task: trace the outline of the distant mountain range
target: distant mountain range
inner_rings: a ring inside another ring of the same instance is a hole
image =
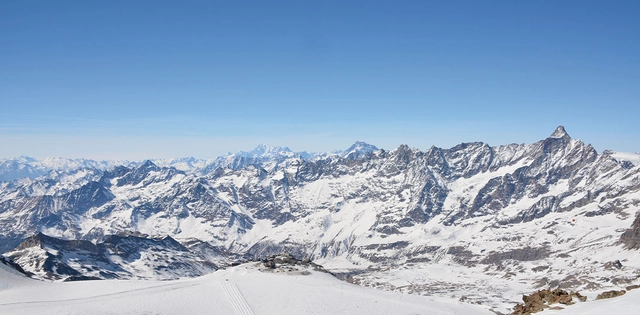
[[[37,160],[25,157],[0,160],[0,248],[6,258],[37,278],[59,279],[94,278],[143,278],[164,279],[202,274],[221,266],[284,252],[314,260],[349,282],[406,292],[451,296],[497,309],[502,303],[519,301],[520,295],[542,287],[558,287],[574,290],[596,290],[640,283],[640,155],[606,151],[599,154],[592,146],[571,138],[561,125],[547,138],[532,144],[489,145],[481,142],[464,143],[448,149],[433,147],[423,152],[404,145],[389,151],[359,141],[344,151],[311,154],[262,145],[252,151],[235,153],[209,160],[191,158],[126,162],[56,159]]]
[[[148,160],[158,166],[174,168],[188,173],[205,174],[218,168],[224,168],[239,169],[252,164],[269,164],[269,162],[280,162],[286,159],[297,158],[308,160],[336,156],[345,157],[353,159],[377,150],[375,146],[358,141],[346,150],[327,153],[292,152],[288,147],[274,147],[264,144],[259,145],[253,151],[232,153],[212,159],[199,159],[191,157],[168,159],[156,159]],[[41,160],[26,156],[14,158],[0,158],[0,181],[9,181],[22,178],[36,178],[54,172],[70,172],[80,169],[108,170],[118,166],[136,167],[145,163],[145,161],[105,160],[99,161],[88,159],[48,158]]]

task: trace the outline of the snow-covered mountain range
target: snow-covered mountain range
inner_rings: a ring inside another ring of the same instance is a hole
[[[572,290],[599,290],[640,283],[640,165],[638,155],[606,151],[599,154],[592,146],[571,138],[561,125],[547,138],[535,143],[493,146],[483,143],[464,143],[448,149],[433,147],[424,151],[403,145],[388,152],[359,141],[347,150],[325,154],[296,153],[286,148],[260,146],[252,151],[233,154],[210,160],[184,159],[135,162],[98,162],[86,160],[60,160],[49,164],[29,158],[0,160],[0,249],[8,259],[36,276],[63,279],[71,275],[44,269],[44,261],[53,259],[84,276],[108,278],[100,273],[118,268],[118,277],[177,277],[182,269],[206,273],[206,262],[220,266],[244,259],[256,259],[282,252],[313,259],[349,282],[412,293],[450,296],[503,311],[526,293],[542,287],[559,287]],[[182,255],[157,246],[150,255],[147,247],[135,247],[136,253],[125,259],[107,246],[116,237],[130,237],[140,243],[171,237]],[[83,240],[99,249],[96,257],[61,251],[46,243]],[[184,268],[167,274],[157,272],[159,257],[170,257]]]
[[[243,151],[232,153],[212,159],[199,159],[192,157],[165,159],[154,159],[148,160],[160,167],[171,167],[189,174],[204,175],[219,168],[240,169],[253,164],[258,164],[265,168],[274,163],[279,163],[285,160],[295,158],[308,160],[332,157],[341,157],[351,159],[360,158],[369,153],[378,150],[375,146],[357,140],[352,146],[345,150],[340,150],[329,153],[322,153],[294,152],[286,147],[271,146],[264,144],[259,145],[254,149],[247,152]],[[35,178],[57,172],[71,172],[81,169],[93,169],[105,171],[118,166],[136,167],[142,165],[146,161],[137,161],[117,160],[113,161],[105,160],[99,161],[87,159],[49,158],[41,160],[26,156],[0,159],[0,182],[23,178]]]

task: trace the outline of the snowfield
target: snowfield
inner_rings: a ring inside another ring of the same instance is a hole
[[[256,263],[249,263],[235,267],[218,271],[203,277],[170,281],[111,280],[70,282],[47,282],[28,279],[0,263],[0,314],[236,314],[240,315],[295,314],[438,314],[494,314],[484,308],[450,299],[410,295],[361,287],[344,282],[324,273],[311,271],[310,275],[261,272],[255,268]]]
[[[640,290],[636,289],[628,292],[622,296],[614,298],[599,300],[587,300],[589,301],[567,306],[561,310],[552,310],[548,309],[538,314],[543,315],[600,315],[605,314],[612,315],[635,314],[639,314],[638,305],[638,300],[640,300]],[[552,306],[560,306],[555,304]]]

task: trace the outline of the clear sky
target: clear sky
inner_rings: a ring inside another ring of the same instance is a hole
[[[483,141],[492,145],[535,142],[550,135],[557,125],[564,125],[571,136],[593,144],[597,150],[640,151],[640,1],[426,1],[0,1],[0,157],[26,155],[42,158],[46,156],[135,159],[190,156],[210,158],[232,151],[249,150],[261,143],[288,147],[296,151],[328,151],[345,148],[358,139],[389,150],[403,144],[426,150],[432,145],[448,148],[462,142]]]

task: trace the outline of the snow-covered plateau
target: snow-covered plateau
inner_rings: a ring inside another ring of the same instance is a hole
[[[103,298],[144,287],[144,292],[166,292],[159,288],[175,288],[175,292],[201,291],[224,296],[224,287],[198,283],[220,282],[223,274],[244,275],[233,282],[251,307],[263,303],[259,293],[251,294],[250,278],[290,284],[291,279],[233,265],[284,253],[311,260],[333,273],[340,281],[323,274],[303,278],[311,282],[344,284],[357,296],[386,294],[430,308],[429,299],[442,302],[441,309],[407,309],[407,313],[435,314],[483,312],[510,313],[524,295],[548,287],[580,292],[592,299],[600,292],[640,284],[640,165],[638,155],[608,151],[598,153],[592,146],[571,138],[561,125],[547,138],[531,144],[490,145],[480,142],[464,143],[448,149],[433,147],[424,151],[403,146],[387,151],[359,141],[345,151],[322,154],[291,151],[287,148],[266,146],[209,160],[190,158],[133,162],[50,159],[45,162],[25,157],[0,160],[0,251],[6,261],[32,277],[47,281],[23,287],[28,290],[68,292],[64,300],[83,300],[75,287],[87,286],[86,294],[104,292]],[[325,313],[324,307],[335,313],[357,313],[331,308],[320,290],[314,298],[319,310],[290,309],[286,314]],[[11,303],[13,288],[0,292],[0,303],[5,307]],[[455,308],[462,302],[471,307],[468,312]],[[383,314],[392,304],[368,313]],[[371,291],[362,287],[372,287],[395,293]],[[579,309],[581,303],[565,309]],[[63,282],[92,279],[104,280]]]
[[[242,315],[263,314],[267,315],[296,314],[368,314],[392,315],[408,314],[493,314],[484,308],[449,299],[411,295],[365,288],[344,282],[324,273],[309,270],[309,274],[262,272],[255,267],[256,263],[249,263],[200,277],[169,281],[110,280],[97,281],[58,282],[34,281],[12,271],[0,263],[0,314],[208,314],[237,314]]]

